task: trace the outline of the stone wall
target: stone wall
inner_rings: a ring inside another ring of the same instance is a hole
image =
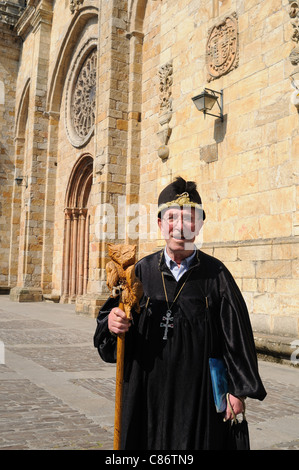
[[[21,41],[13,29],[13,27],[22,11],[22,7],[17,5],[18,2],[4,3],[0,2],[0,42],[1,46],[0,61],[0,257],[1,261],[0,278],[0,292],[7,293],[9,288],[16,281],[16,277],[11,276],[10,263],[11,242],[13,242],[11,230],[12,219],[11,204],[12,198],[17,196],[14,191],[14,178],[16,177],[14,161],[14,137],[15,115],[16,91],[16,83],[20,57]]]
[[[107,242],[131,241],[138,244],[138,258],[162,247],[163,243],[150,215],[161,189],[177,175],[197,181],[207,216],[203,231],[203,249],[224,261],[235,277],[247,301],[254,329],[260,334],[295,338],[299,336],[298,243],[299,228],[298,207],[298,99],[297,95],[298,39],[298,3],[285,0],[266,2],[258,0],[182,0],[175,2],[168,0],[82,0],[58,2],[30,0],[15,28],[23,43],[15,86],[15,117],[11,114],[15,129],[8,132],[11,145],[8,158],[19,172],[27,177],[28,186],[17,187],[10,178],[12,205],[11,242],[3,261],[4,285],[9,278],[16,300],[41,297],[76,302],[77,310],[96,314],[99,305],[107,295],[105,266],[107,261]],[[89,131],[79,137],[72,120],[75,113],[80,123],[81,113],[74,100],[79,99],[80,74],[96,49],[96,87],[85,74],[84,98],[93,101],[93,121]],[[223,93],[223,120],[199,112],[191,100],[206,87]],[[129,240],[119,229],[120,215],[129,220],[134,217],[118,207],[120,199],[127,207],[138,202],[145,211],[146,221],[139,225],[139,239]],[[83,236],[82,208],[88,209],[88,284],[83,296],[74,286],[84,270],[79,269]],[[82,187],[75,168],[84,158],[93,160],[92,188]],[[103,235],[114,215],[115,231]],[[114,214],[102,215],[112,206]],[[4,230],[4,240],[10,240],[10,234]],[[83,205],[80,198],[89,195]]]
[[[148,2],[143,25],[143,80],[142,84],[143,102],[141,150],[141,203],[156,200],[160,189],[176,175],[181,175],[198,183],[207,217],[203,231],[204,250],[223,260],[236,278],[247,301],[255,330],[259,332],[297,337],[299,332],[298,261],[298,113],[292,101],[293,90],[290,78],[295,69],[289,57],[294,45],[292,41],[292,27],[288,2],[233,2],[201,2],[201,9],[194,2],[185,0],[171,5],[167,2]],[[210,80],[208,68],[211,57],[207,57],[209,34],[214,26],[222,25],[229,18],[234,18],[238,31],[234,66]],[[158,136],[161,126],[159,122],[159,67],[171,62],[172,66],[171,106],[172,116],[168,126],[173,129],[167,143],[169,156],[161,162],[157,152],[160,144]],[[224,121],[200,114],[190,100],[205,87],[224,92]],[[142,245],[142,252],[149,252],[156,247],[153,241],[149,246]]]

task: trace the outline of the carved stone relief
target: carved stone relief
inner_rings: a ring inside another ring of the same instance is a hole
[[[66,126],[68,138],[74,147],[82,147],[89,140],[92,135],[94,130],[96,103],[97,48],[93,48],[82,63],[82,59],[83,51],[79,55],[71,69],[66,98]]]
[[[235,13],[225,17],[222,21],[211,28],[208,33],[208,38],[206,48],[206,64],[208,72],[208,81],[214,80],[228,73],[238,66],[239,58],[238,31],[238,25],[237,14]]]
[[[291,38],[295,45],[294,49],[291,52],[289,57],[292,64],[292,65],[297,66],[299,65],[299,48],[298,44],[299,40],[299,1],[294,1],[289,0],[290,6],[289,10],[289,14],[291,19],[291,24],[293,28],[293,33]]]
[[[70,0],[70,7],[71,13],[73,13],[79,9],[81,4],[83,4],[84,0]]]
[[[22,14],[25,8],[25,6],[15,4],[12,2],[7,2],[2,1],[1,3],[0,1],[0,23],[5,23],[9,25],[14,26],[17,22],[19,18]]]
[[[159,122],[162,129],[158,133],[158,135],[162,144],[158,152],[159,156],[163,159],[168,157],[169,152],[167,146],[171,133],[172,129],[169,127],[169,123],[172,117],[172,93],[173,73],[173,69],[172,60],[159,68],[159,83],[160,101]]]
[[[289,0],[289,15],[291,19],[291,24],[293,28],[293,33],[291,38],[295,45],[290,54],[289,58],[292,64],[296,67],[290,76],[292,87],[296,90],[292,92],[291,101],[299,111],[299,43],[299,1]]]

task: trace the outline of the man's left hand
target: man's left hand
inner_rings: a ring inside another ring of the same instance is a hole
[[[229,398],[231,406],[236,416],[241,413],[243,412],[243,404],[242,400],[230,394],[229,393]],[[227,404],[226,412],[225,414],[224,421],[231,420],[234,418],[229,406],[229,404]]]

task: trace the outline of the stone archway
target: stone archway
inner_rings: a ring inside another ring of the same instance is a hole
[[[93,164],[93,158],[89,155],[83,155],[77,161],[71,173],[66,193],[65,204],[65,212],[64,243],[63,256],[62,295],[61,302],[66,303],[71,303],[75,302],[78,296],[85,295],[87,291],[89,259],[89,221],[90,217],[88,209],[89,205],[89,198],[92,184]]]

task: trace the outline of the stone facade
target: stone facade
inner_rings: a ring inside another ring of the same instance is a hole
[[[0,171],[0,255],[1,259],[0,280],[0,292],[7,292],[9,284],[11,233],[9,229],[12,219],[12,199],[18,197],[14,188],[15,167],[14,144],[14,136],[16,93],[16,83],[20,56],[21,40],[13,28],[23,10],[22,6],[22,2],[0,2],[0,43],[1,47],[0,60]]]
[[[0,1],[0,11],[9,4],[17,8],[10,24],[1,16],[1,47],[5,52],[5,65],[0,58],[1,202],[1,288],[10,288],[12,300],[51,300],[76,303],[77,311],[96,314],[107,293],[105,274],[107,259],[106,241],[137,243],[139,257],[155,251],[162,243],[150,212],[162,187],[178,175],[197,181],[207,216],[203,231],[203,250],[223,260],[235,277],[246,299],[256,334],[295,340],[299,335],[299,144],[298,99],[299,81],[297,53],[299,5],[295,1],[195,0],[61,0],[30,0],[9,2]],[[191,99],[206,87],[223,92],[224,121],[198,112]],[[144,212],[137,237],[127,238],[122,228],[134,220],[133,204],[139,204]],[[22,184],[17,184],[16,177],[22,177]]]

